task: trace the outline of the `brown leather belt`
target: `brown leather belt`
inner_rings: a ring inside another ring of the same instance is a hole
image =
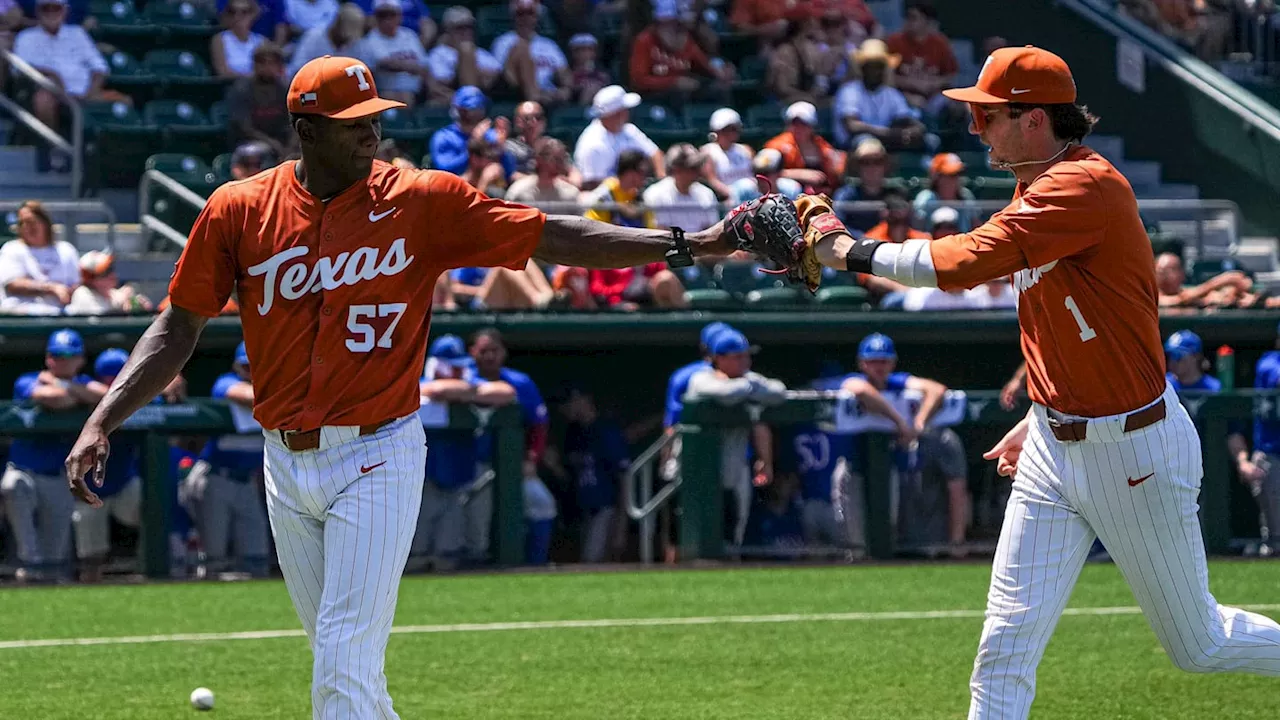
[[[1133,432],[1147,427],[1165,419],[1167,411],[1164,399],[1147,408],[1133,413],[1125,417],[1123,429],[1125,433]],[[1082,441],[1086,439],[1088,421],[1084,420],[1065,422],[1061,421],[1054,417],[1053,411],[1049,411],[1048,423],[1054,436],[1061,442],[1071,442]]]
[[[321,429],[305,431],[293,431],[277,430],[278,434],[282,443],[291,451],[297,452],[320,449]],[[369,425],[363,425],[358,428],[360,436],[370,435],[390,424],[394,420],[387,420]]]

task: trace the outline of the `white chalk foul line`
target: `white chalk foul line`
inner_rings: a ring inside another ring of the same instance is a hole
[[[419,634],[572,629],[798,623],[805,622],[853,622],[984,618],[982,610],[940,610],[936,611],[902,611],[679,617],[529,621],[398,626],[392,629],[392,634]],[[216,633],[196,633],[86,638],[62,638],[0,641],[0,650],[53,647],[238,641],[306,637],[301,629]],[[1067,608],[1063,615],[1082,616],[1137,615],[1142,609],[1132,606]],[[1254,604],[1239,606],[1246,609],[1258,611],[1280,610],[1280,604]]]

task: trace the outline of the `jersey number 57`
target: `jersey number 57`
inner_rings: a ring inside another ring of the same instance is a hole
[[[346,339],[346,346],[351,352],[366,353],[375,348],[392,348],[392,335],[407,307],[407,303],[386,303],[377,305],[369,304],[353,305],[349,307],[347,328],[355,337]],[[365,321],[388,317],[392,318],[380,336],[372,323]]]

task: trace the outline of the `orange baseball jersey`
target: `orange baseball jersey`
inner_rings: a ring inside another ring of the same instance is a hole
[[[1165,361],[1159,332],[1153,254],[1130,183],[1104,158],[1086,147],[1077,147],[1030,184],[1018,183],[1012,202],[975,231],[941,238],[930,245],[939,287],[945,290],[965,288],[1012,274],[1018,302],[1022,349],[1027,362],[1030,399],[1064,413],[1089,417],[1112,415],[1139,409],[1158,398],[1165,388]]]
[[[237,293],[255,393],[255,418],[267,429],[310,430],[326,425],[366,425],[410,414],[419,407],[418,383],[423,367],[434,281],[444,270],[469,266],[524,267],[539,242],[546,217],[540,211],[488,198],[450,173],[401,169],[377,160],[369,177],[325,202],[307,192],[295,177],[295,161],[215,190],[195,223],[169,286],[172,305],[209,317],[218,315],[234,288]]]

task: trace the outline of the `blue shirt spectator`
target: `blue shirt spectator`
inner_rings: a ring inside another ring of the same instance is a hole
[[[420,0],[400,0],[402,18],[401,25],[412,30],[416,33],[420,33],[422,18],[431,18],[429,8]],[[363,10],[366,16],[372,16],[374,12],[374,0],[356,0],[356,4]]]
[[[468,143],[477,126],[486,119],[488,100],[481,90],[473,86],[464,86],[455,92],[452,100],[451,112],[455,122],[440,129],[432,135],[429,148],[432,168],[460,175],[466,170],[469,158]],[[517,161],[512,153],[502,150],[501,163],[508,181],[517,168]],[[496,146],[501,139],[496,130],[489,128],[484,135],[485,139]]]

